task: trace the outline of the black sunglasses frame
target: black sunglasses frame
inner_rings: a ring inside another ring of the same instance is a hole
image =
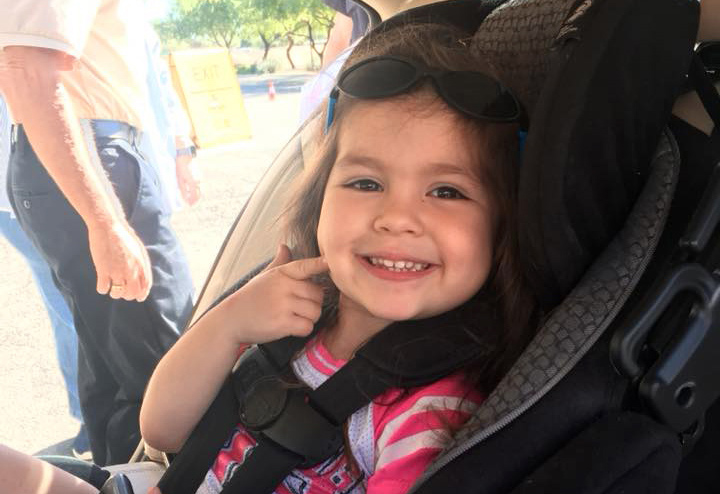
[[[346,69],[341,73],[335,86],[330,95],[326,125],[326,133],[332,123],[334,116],[334,106],[341,92],[350,97],[361,99],[377,99],[395,96],[407,92],[426,78],[430,78],[437,92],[449,106],[472,118],[499,123],[520,122],[523,118],[522,106],[512,92],[493,77],[482,72],[433,70],[415,60],[398,56],[375,56],[357,63]],[[512,110],[503,114],[490,114],[466,104],[450,89],[457,84],[472,84],[474,83],[494,88],[494,94],[485,99],[483,108],[487,108],[489,104],[499,104]],[[398,80],[397,84],[379,92],[376,87],[377,78],[372,76],[381,68],[377,62],[394,62],[413,69],[411,75],[404,80]],[[360,70],[368,70],[372,72],[365,79],[374,86],[350,86],[348,79]],[[462,78],[464,80],[455,82],[449,81],[448,77]]]

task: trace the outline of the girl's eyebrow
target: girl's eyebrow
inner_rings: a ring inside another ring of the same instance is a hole
[[[335,166],[362,166],[374,169],[380,169],[384,168],[382,161],[366,155],[354,154],[351,153],[343,156],[335,162]]]
[[[382,160],[366,155],[356,154],[346,154],[336,161],[335,166],[361,166],[377,170],[383,169],[387,167]],[[444,162],[433,162],[422,165],[423,171],[428,174],[453,175],[460,175],[474,177],[474,174],[466,167],[452,163]]]

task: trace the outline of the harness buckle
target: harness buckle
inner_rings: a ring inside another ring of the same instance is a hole
[[[239,413],[240,421],[247,431],[253,435],[258,442],[269,441],[298,455],[302,460],[297,468],[307,468],[326,460],[339,450],[343,444],[343,430],[342,425],[335,424],[313,406],[308,394],[313,390],[303,385],[296,385],[285,382],[259,347],[254,347],[245,351],[235,371],[235,388],[239,401]]]

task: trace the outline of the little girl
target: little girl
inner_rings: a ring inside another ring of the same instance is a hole
[[[349,360],[360,346],[393,322],[428,318],[452,310],[475,297],[496,305],[502,325],[471,328],[480,335],[494,332],[499,343],[488,359],[422,387],[407,390],[391,389],[349,418],[345,451],[318,467],[293,471],[275,491],[279,493],[405,493],[469,416],[529,338],[533,305],[518,268],[513,218],[518,149],[517,133],[521,110],[517,100],[470,53],[461,35],[444,26],[426,25],[385,31],[364,39],[348,61],[329,102],[319,160],[309,169],[295,201],[287,212],[286,241],[293,249],[281,244],[274,259],[266,269],[203,316],[162,359],[149,383],[141,414],[141,430],[146,443],[163,451],[178,452],[215,396],[245,346],[293,335],[308,336],[323,314],[319,334],[292,363],[296,378],[314,389]],[[220,453],[198,492],[217,492],[256,441],[239,425]],[[329,276],[329,290],[316,284],[319,275]]]

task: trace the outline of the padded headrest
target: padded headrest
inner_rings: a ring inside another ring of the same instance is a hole
[[[545,307],[552,307],[562,299],[617,232],[632,207],[647,176],[648,165],[687,74],[697,31],[699,12],[698,3],[674,0],[510,0],[489,14],[476,33],[472,47],[499,70],[501,80],[515,92],[529,112],[530,126],[523,157],[519,191],[520,247],[532,273],[535,290]]]

